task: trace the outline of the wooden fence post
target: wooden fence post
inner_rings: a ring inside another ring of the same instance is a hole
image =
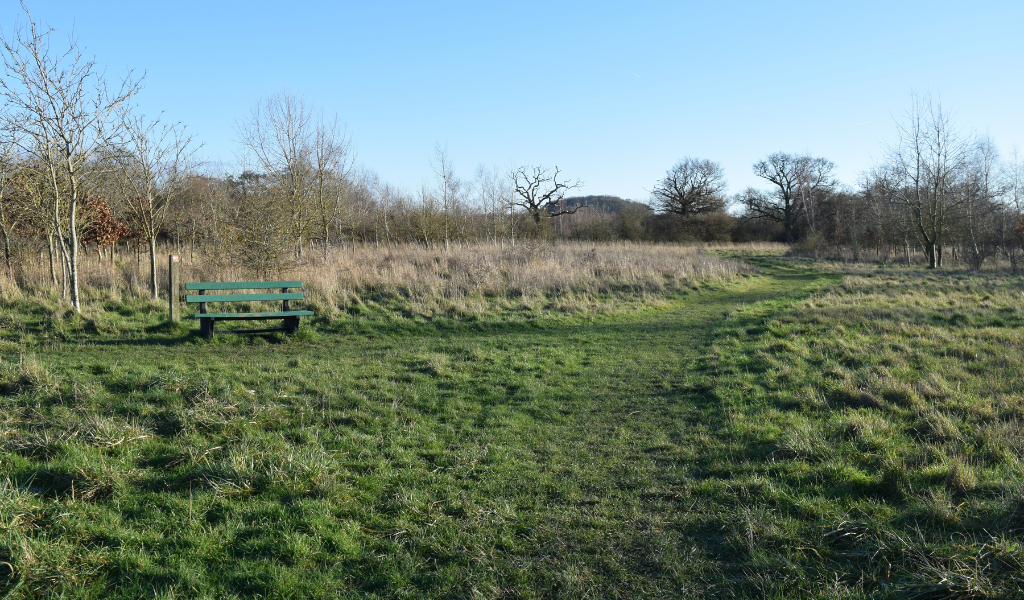
[[[169,318],[171,322],[180,322],[179,304],[180,285],[179,272],[180,259],[178,255],[169,255],[169,286],[168,290],[169,308]]]

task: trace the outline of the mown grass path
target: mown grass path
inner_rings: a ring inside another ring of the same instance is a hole
[[[5,474],[3,560],[16,566],[6,585],[25,597],[50,592],[75,597],[638,597],[726,596],[754,591],[750,548],[736,548],[739,517],[758,508],[747,490],[729,483],[748,464],[708,465],[703,455],[725,431],[723,405],[715,399],[708,347],[737,307],[758,304],[765,315],[834,284],[836,277],[793,264],[764,261],[761,274],[701,290],[634,314],[595,318],[553,317],[498,328],[466,324],[449,329],[359,326],[353,333],[316,333],[280,344],[180,341],[168,335],[125,341],[98,332],[70,342],[27,347],[35,380],[11,387],[2,399],[7,430],[1,464]]]

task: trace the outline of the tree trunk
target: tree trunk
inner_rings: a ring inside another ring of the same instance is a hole
[[[68,251],[62,235],[58,234],[57,239],[58,246],[60,250],[62,277],[61,283],[62,287],[62,298],[68,298]]]
[[[12,275],[11,256],[10,245],[10,239],[9,241],[10,234],[7,227],[3,227],[2,231],[4,238],[4,250],[7,273],[9,276]]]
[[[150,267],[150,287],[153,299],[156,300],[159,298],[157,285],[156,262],[156,234],[150,234],[149,239]]]
[[[49,263],[52,286],[56,287],[58,282],[55,271],[55,261],[54,238],[53,234],[49,233],[47,237],[48,239]]]
[[[937,268],[936,251],[936,247],[934,242],[925,242],[925,253],[928,260],[928,269],[933,269]]]
[[[79,291],[78,247],[78,241],[76,221],[74,213],[74,203],[72,203],[69,231],[70,238],[69,242],[69,267],[70,283],[71,303],[74,310],[79,313],[81,312],[81,307]]]

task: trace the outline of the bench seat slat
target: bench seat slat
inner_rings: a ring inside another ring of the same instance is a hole
[[[302,292],[295,292],[291,293],[276,293],[254,294],[220,294],[186,295],[186,303],[234,302],[237,301],[258,301],[291,300],[301,300],[305,297]]]
[[[272,281],[268,282],[198,282],[186,283],[185,290],[225,290],[246,289],[303,288],[302,281]]]
[[[212,318],[220,320],[242,319],[247,320],[279,318],[298,316],[311,316],[315,314],[313,311],[299,310],[295,311],[283,311],[269,312],[247,313],[194,313],[187,316],[191,318]]]

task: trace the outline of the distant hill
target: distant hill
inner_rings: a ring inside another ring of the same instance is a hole
[[[590,196],[574,197],[564,198],[565,208],[570,209],[578,206],[587,205],[593,209],[609,213],[618,213],[629,207],[648,208],[646,204],[613,196],[601,195],[592,195]]]

